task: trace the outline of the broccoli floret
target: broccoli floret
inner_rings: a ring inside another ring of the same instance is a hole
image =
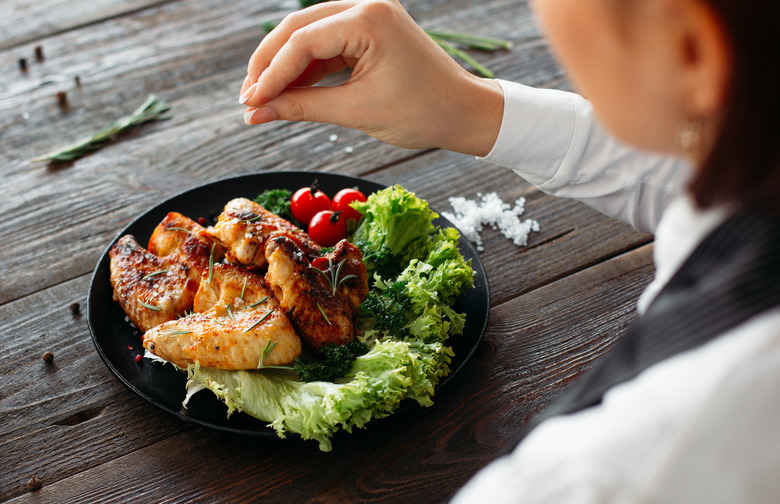
[[[304,362],[301,358],[297,358],[294,364],[294,369],[298,374],[299,380],[303,382],[320,381],[333,381],[346,375],[351,369],[353,361],[358,357],[367,353],[368,351],[367,345],[359,341],[354,341],[341,345],[337,345],[330,343],[323,348],[321,357],[313,362]]]
[[[279,216],[288,220],[293,219],[290,209],[290,205],[292,194],[291,190],[283,189],[269,189],[259,194],[254,200],[255,202],[259,204],[267,210]]]

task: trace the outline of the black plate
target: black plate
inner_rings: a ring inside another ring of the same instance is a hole
[[[103,254],[94,272],[89,292],[87,318],[92,337],[99,354],[110,370],[131,390],[152,404],[187,422],[223,432],[259,437],[277,436],[264,422],[244,414],[235,414],[227,418],[227,407],[211,393],[194,394],[186,410],[181,406],[185,393],[186,375],[169,365],[160,366],[145,360],[136,363],[136,356],[143,352],[139,334],[129,325],[121,308],[112,299],[112,289],[109,278],[109,249],[122,235],[131,234],[142,244],[146,243],[154,229],[169,211],[175,211],[194,219],[218,214],[229,200],[242,196],[252,199],[265,189],[285,188],[293,190],[310,184],[316,177],[323,191],[331,196],[344,187],[356,187],[366,194],[382,189],[382,185],[362,179],[342,175],[308,172],[267,172],[222,180],[195,188],[168,199],[139,216],[118,234]],[[441,387],[458,372],[473,354],[483,335],[488,321],[489,293],[485,271],[475,249],[465,238],[461,238],[459,248],[464,257],[471,260],[475,272],[474,288],[465,293],[457,302],[456,309],[468,315],[464,334],[453,338],[449,341],[455,353],[451,366],[451,374],[440,383]],[[443,227],[453,226],[447,219],[439,218],[435,223]]]

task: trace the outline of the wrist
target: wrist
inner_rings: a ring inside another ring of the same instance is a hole
[[[500,84],[494,79],[482,78],[467,73],[455,98],[455,112],[448,124],[440,146],[445,149],[465,154],[484,157],[490,152],[496,142],[503,118],[504,106],[504,95]]]

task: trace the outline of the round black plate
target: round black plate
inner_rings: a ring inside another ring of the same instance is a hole
[[[182,407],[185,391],[186,375],[171,366],[153,364],[146,359],[136,363],[136,356],[143,353],[140,337],[127,322],[123,310],[112,300],[112,289],[109,279],[109,249],[122,235],[131,234],[142,244],[146,243],[154,229],[169,211],[175,211],[194,219],[218,214],[229,200],[238,197],[253,198],[266,189],[285,188],[292,190],[311,184],[316,177],[323,191],[331,196],[344,187],[356,187],[366,194],[382,189],[382,185],[359,178],[335,174],[308,172],[267,172],[213,182],[187,191],[158,204],[134,220],[118,234],[103,254],[94,272],[89,291],[87,319],[92,337],[99,354],[109,369],[131,390],[155,406],[188,422],[223,432],[259,437],[277,436],[264,422],[244,414],[235,414],[227,418],[227,407],[212,394],[203,392],[193,396],[186,410]],[[440,383],[439,388],[459,371],[472,355],[482,338],[488,321],[489,293],[485,271],[475,249],[465,238],[461,238],[459,248],[464,257],[471,260],[475,272],[474,288],[465,293],[457,302],[456,309],[468,315],[464,334],[453,338],[449,341],[455,353],[451,366],[451,374]],[[453,226],[450,222],[441,217],[434,223],[443,227]]]

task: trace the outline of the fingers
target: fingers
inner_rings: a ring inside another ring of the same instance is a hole
[[[259,76],[256,83],[248,88],[245,94],[247,105],[256,107],[277,96],[294,82],[302,80],[310,84],[314,78],[320,78],[336,69],[345,68],[344,58],[359,59],[371,43],[370,39],[354,29],[355,25],[348,14],[323,18],[293,32],[285,44],[280,48],[264,71]],[[312,61],[324,61],[311,67]],[[304,75],[310,67],[310,75]]]
[[[325,60],[313,60],[302,74],[288,85],[291,87],[312,86],[321,80],[326,76],[340,71],[348,66],[343,57],[338,57]]]
[[[313,6],[293,13],[284,18],[282,22],[268,34],[264,38],[250,58],[247,68],[247,74],[251,84],[257,81],[260,74],[264,72],[279,51],[287,42],[292,34],[299,29],[319,20],[344,11],[351,6],[351,2],[343,1],[332,1],[318,4]]]

